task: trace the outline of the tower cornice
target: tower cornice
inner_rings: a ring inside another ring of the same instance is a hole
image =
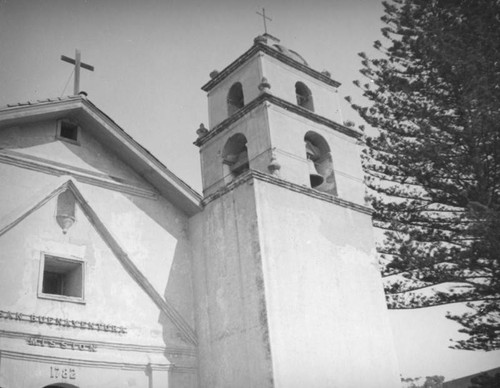
[[[268,93],[263,93],[232,115],[220,123],[212,129],[205,135],[197,139],[193,144],[200,147],[206,143],[215,136],[222,132],[245,115],[259,106],[266,101],[277,106],[306,118],[317,123],[322,124],[334,130],[342,133],[353,138],[358,139],[362,137],[362,133],[353,129],[349,128],[308,110],[300,106],[291,103]]]
[[[253,180],[257,180],[285,188],[294,192],[300,193],[311,197],[362,213],[366,214],[371,216],[373,212],[372,208],[343,199],[331,194],[323,192],[301,185],[296,184],[272,175],[255,170],[249,170],[237,177],[234,181],[215,192],[205,197],[202,201],[203,206],[207,205],[211,202],[230,192],[240,185]]]
[[[316,79],[334,87],[339,87],[341,84],[328,76],[309,67],[272,48],[261,42],[257,41],[253,46],[220,72],[212,79],[200,88],[207,93],[211,90],[228,76],[245,63],[250,58],[258,52],[262,52],[294,68],[303,72]]]

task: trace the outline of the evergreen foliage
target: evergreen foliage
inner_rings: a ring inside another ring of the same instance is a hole
[[[412,378],[401,378],[402,386],[404,388],[443,388],[444,377],[435,375],[433,376],[426,376],[424,382],[422,377]]]
[[[491,350],[500,348],[500,28],[500,0],[395,0],[384,3],[385,13],[382,19],[386,26],[382,30],[385,42],[376,41],[374,46],[382,54],[373,60],[361,52],[363,67],[360,72],[367,78],[367,83],[355,82],[371,102],[367,108],[347,101],[376,132],[375,136],[366,136],[367,151],[363,159],[374,212],[375,226],[385,230],[385,241],[380,247],[389,308],[416,308],[467,301],[468,310],[465,314],[447,316],[461,324],[468,339],[455,342],[454,348]]]
[[[500,387],[500,373],[496,373],[493,375],[491,375],[487,373],[484,373],[471,379],[472,386],[471,384],[468,388],[496,388]]]

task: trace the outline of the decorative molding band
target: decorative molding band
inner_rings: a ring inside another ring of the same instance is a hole
[[[0,153],[0,162],[18,167],[56,176],[70,175],[80,182],[128,194],[151,199],[158,199],[158,195],[155,191],[141,188],[132,185],[128,183],[122,183],[122,179],[77,168],[67,165],[40,158],[25,155],[15,152],[3,150]]]
[[[290,190],[299,193],[347,208],[369,215],[371,215],[373,211],[372,209],[366,206],[360,205],[353,202],[342,199],[327,193],[322,192],[311,188],[286,181],[269,174],[267,174],[254,170],[249,170],[238,177],[227,185],[216,192],[206,197],[203,201],[204,206],[205,206],[214,200],[233,190],[240,185],[253,179],[255,179],[276,185]]]
[[[252,173],[255,170],[249,170],[238,176],[232,181],[225,186],[219,189],[215,192],[205,197],[202,201],[204,207],[214,200],[219,198],[230,192],[241,185],[249,181],[252,177]]]
[[[212,138],[226,129],[241,118],[264,102],[266,101],[286,110],[297,114],[310,120],[328,127],[334,130],[356,139],[363,137],[361,133],[357,131],[339,124],[329,119],[314,113],[309,110],[267,93],[263,93],[232,115],[217,125],[204,136],[196,140],[193,144],[200,147],[206,143]]]
[[[41,163],[42,164],[47,164],[64,169],[71,170],[99,178],[102,178],[106,180],[110,180],[116,183],[121,183],[130,185],[134,185],[131,183],[127,183],[126,179],[99,172],[93,171],[83,168],[63,163],[40,157],[33,155],[23,153],[9,149],[0,149],[0,155],[4,154]]]
[[[100,360],[77,359],[73,358],[52,356],[45,354],[41,355],[7,350],[0,350],[0,359],[10,359],[24,361],[29,361],[50,364],[60,364],[70,366],[86,367],[93,368],[110,369],[133,370],[145,371],[147,367],[154,370],[163,370],[168,371],[173,368],[173,364],[153,364],[116,362]]]
[[[198,369],[194,367],[179,366],[175,364],[171,364],[171,366],[169,370],[173,373],[179,373],[196,374],[198,373]],[[154,371],[155,369],[154,364],[151,364],[153,369]]]
[[[274,49],[263,43],[257,42],[248,50],[225,68],[214,78],[201,87],[203,91],[208,92],[212,89],[229,75],[241,66],[256,53],[261,52],[265,53],[292,67],[305,73],[314,78],[334,87],[339,87],[341,84],[327,76],[305,65]]]
[[[90,345],[95,345],[100,349],[105,349],[122,351],[146,353],[165,354],[175,357],[192,357],[197,358],[197,352],[195,348],[183,348],[146,345],[139,345],[127,343],[120,343],[94,340],[90,341],[69,337],[65,337],[45,336],[44,334],[43,338],[52,341],[65,339],[64,340]],[[0,337],[12,339],[16,339],[24,341],[28,341],[35,334],[31,333],[5,330],[0,330]]]

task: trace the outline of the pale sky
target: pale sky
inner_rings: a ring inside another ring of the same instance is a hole
[[[363,124],[342,98],[347,95],[359,96],[351,81],[361,79],[359,51],[372,52],[373,41],[380,38],[382,3],[377,0],[210,0],[0,0],[0,105],[72,94],[71,65],[60,60],[61,55],[73,57],[76,48],[82,51],[82,61],[94,66],[95,72],[81,71],[81,89],[88,92],[88,98],[177,175],[199,192],[201,187],[198,150],[192,143],[196,138],[195,132],[201,122],[208,126],[206,96],[200,87],[209,80],[209,74],[213,69],[221,70],[250,47],[255,37],[263,32],[262,18],[255,13],[264,7],[272,20],[268,25],[269,33],[279,38],[284,45],[300,53],[314,70],[330,70],[333,79],[341,82],[339,103],[344,118]],[[449,379],[500,366],[500,351],[487,353],[448,350],[449,338],[455,336],[458,325],[443,318],[447,307],[390,313],[402,376],[411,377],[439,374]]]

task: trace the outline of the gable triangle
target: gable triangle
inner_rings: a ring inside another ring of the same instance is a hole
[[[67,190],[70,190],[74,196],[80,208],[99,235],[123,266],[126,271],[146,293],[157,306],[172,322],[180,332],[183,338],[192,345],[197,345],[197,336],[192,328],[175,308],[164,298],[160,295],[146,277],[137,267],[125,251],[117,241],[85,198],[77,186],[78,185],[72,177],[65,176],[58,179],[55,185],[52,185],[39,192],[27,202],[24,206],[9,214],[1,218],[0,229],[0,236],[2,236],[52,199],[56,197]]]

